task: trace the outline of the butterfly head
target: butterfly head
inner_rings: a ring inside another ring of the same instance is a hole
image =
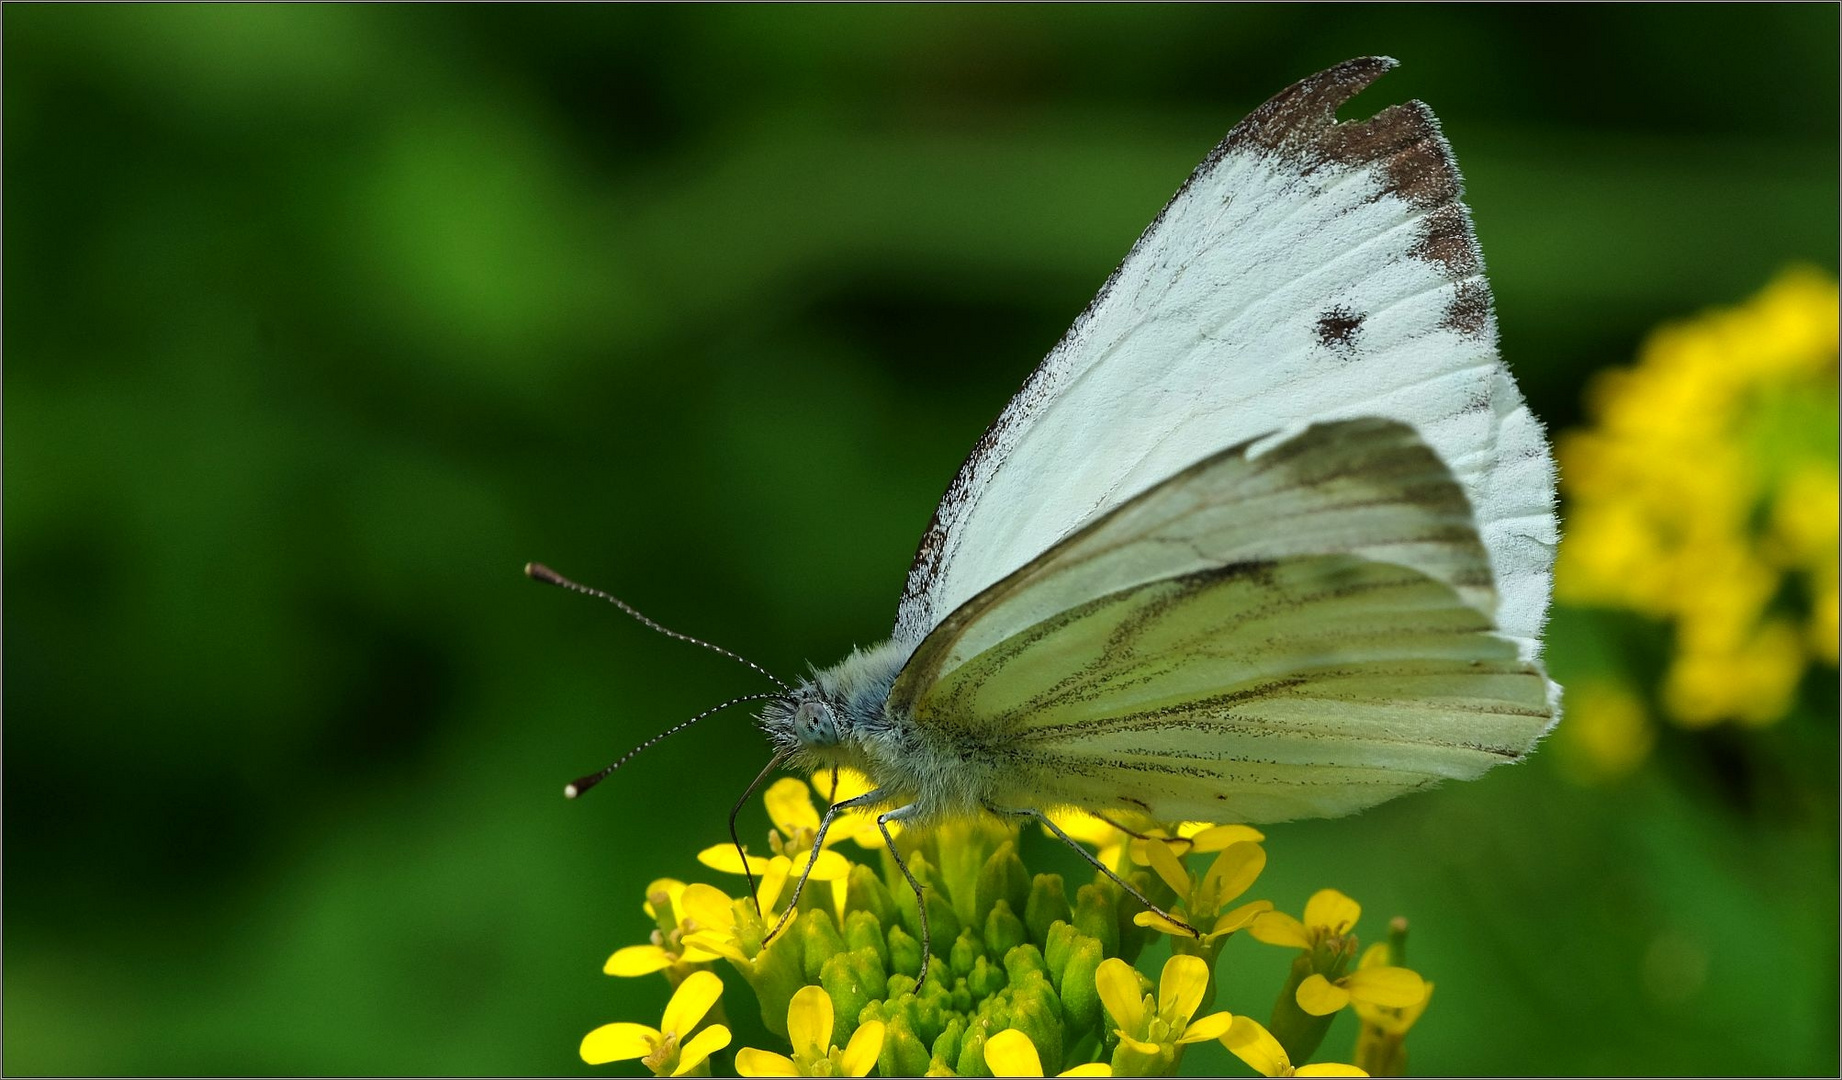
[[[762,712],[763,727],[778,750],[806,755],[820,754],[836,747],[842,742],[837,709],[817,683],[806,681],[785,696],[767,701]]]

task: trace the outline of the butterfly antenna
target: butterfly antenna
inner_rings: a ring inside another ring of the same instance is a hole
[[[573,799],[600,783],[634,756],[665,738],[723,709],[739,704],[753,701],[770,700],[780,695],[770,693],[760,693],[738,697],[721,703],[650,738],[598,772],[579,778],[565,786],[564,793],[566,798]]]
[[[731,651],[701,639],[669,629],[646,616],[621,599],[605,591],[583,585],[564,577],[541,563],[532,562],[525,565],[525,574],[534,580],[607,601],[645,626],[668,637],[707,649],[746,666],[772,681],[784,691],[791,691],[789,685],[759,665]]]

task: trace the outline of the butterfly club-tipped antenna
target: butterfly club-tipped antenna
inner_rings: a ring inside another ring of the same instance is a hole
[[[728,658],[751,669],[776,684],[783,693],[792,691],[791,686],[761,666],[730,650],[687,634],[669,629],[643,614],[623,600],[603,590],[583,585],[565,577],[543,564],[532,562],[525,565],[524,572],[531,579],[608,602],[643,625],[667,637],[697,646]]]

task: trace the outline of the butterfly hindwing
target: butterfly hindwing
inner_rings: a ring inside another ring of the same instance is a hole
[[[1106,514],[957,610],[911,656],[889,697],[891,708],[987,757],[1025,803],[1145,810],[1157,818],[1260,821],[1348,812],[1443,778],[1467,778],[1525,753],[1553,719],[1548,684],[1540,666],[1494,629],[1489,565],[1457,481],[1409,427],[1394,421],[1364,419],[1316,425],[1259,453],[1246,445],[1217,454]]]

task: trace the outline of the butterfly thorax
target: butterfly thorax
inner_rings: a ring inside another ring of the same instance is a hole
[[[892,716],[889,698],[893,686],[913,649],[912,643],[893,640],[866,650],[857,650],[836,665],[816,672],[785,697],[769,701],[761,713],[762,728],[793,772],[819,772],[835,766],[859,771],[886,795],[887,807],[914,807],[911,819],[932,820],[978,813],[989,785],[980,781],[984,763],[961,752],[962,748],[937,745],[939,740],[904,717]]]

